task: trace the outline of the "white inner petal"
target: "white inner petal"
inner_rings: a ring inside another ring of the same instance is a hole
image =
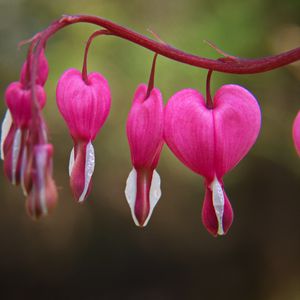
[[[27,147],[25,146],[23,150],[22,157],[21,165],[20,176],[21,185],[23,192],[24,196],[27,196],[27,192],[25,186],[25,175],[27,164]]]
[[[16,184],[16,176],[17,166],[21,148],[21,145],[22,133],[20,128],[18,128],[15,133],[13,142],[12,151],[12,184]]]
[[[10,111],[7,108],[7,110],[4,117],[1,128],[1,158],[3,161],[4,157],[4,148],[3,150],[5,140],[9,132],[10,128],[12,124],[12,119]]]
[[[159,174],[158,174],[155,169],[153,173],[152,180],[150,190],[150,208],[148,216],[143,225],[144,226],[146,226],[149,221],[154,209],[160,198],[162,193],[161,194],[161,189],[160,184],[161,186],[161,180]]]
[[[39,198],[42,214],[46,215],[48,212],[46,200],[45,171],[45,170],[47,166],[47,153],[44,151],[39,151],[36,158],[37,170],[37,174],[39,185],[39,190],[38,188],[39,195],[38,200]]]
[[[218,223],[218,232],[216,232],[220,235],[223,235],[224,233],[223,226],[223,222],[224,206],[225,202],[223,190],[221,185],[216,176],[213,181],[210,186],[210,187],[212,191],[213,204],[217,219]]]
[[[126,182],[125,195],[131,211],[131,214],[135,224],[139,227],[140,225],[135,215],[135,207],[137,188],[137,173],[135,169],[133,168],[128,177]],[[154,170],[152,178],[152,182],[151,182],[149,199],[150,203],[149,213],[143,225],[144,226],[146,226],[149,221],[155,207],[157,203],[161,196],[161,190],[160,186],[161,182],[159,174]]]
[[[69,171],[69,176],[71,176],[71,174],[74,164],[74,147],[73,147],[70,154],[69,165],[68,169]]]
[[[137,188],[137,173],[135,169],[133,168],[131,172],[130,172],[126,182],[125,195],[130,208],[132,217],[134,221],[135,225],[139,226],[139,223],[135,215],[134,209],[135,207],[136,198]]]
[[[80,202],[84,201],[91,179],[92,175],[94,171],[95,165],[95,159],[94,148],[90,141],[87,145],[86,150],[85,172],[85,182],[84,189],[79,199],[79,203]]]

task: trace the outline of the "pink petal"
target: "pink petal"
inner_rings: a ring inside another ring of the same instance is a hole
[[[261,125],[261,114],[259,106],[254,96],[248,91],[242,87],[237,85],[223,85],[217,92],[214,98],[214,107],[213,111],[214,115],[215,135],[215,165],[217,177],[220,178],[226,173],[237,165],[237,164],[248,152],[255,142],[259,133]]]
[[[300,157],[300,111],[299,111],[294,121],[293,126],[293,130],[292,132],[294,144],[297,152]]]
[[[126,126],[128,140],[131,152],[132,163],[137,168],[146,168],[150,167],[153,169],[156,167],[163,144],[163,102],[161,92],[156,88],[154,88],[147,99],[145,99],[147,90],[147,86],[145,84],[141,84],[137,89],[134,96],[133,104],[129,113]]]
[[[166,107],[165,114],[165,128],[164,134],[166,142],[175,155],[187,166],[197,173],[206,177],[210,183],[216,174],[219,179],[237,164],[246,154],[254,143],[259,133],[261,121],[261,115],[259,107],[256,100],[251,93],[239,86],[235,85],[225,85],[218,90],[214,99],[214,105],[213,109],[207,109],[203,96],[195,90],[188,89],[180,91],[171,97]]]
[[[28,127],[29,122],[31,121],[32,111],[32,104],[33,106],[31,91],[30,89],[25,89],[20,82],[12,82],[7,88],[5,93],[5,97],[6,103],[10,111],[13,121],[18,128]],[[38,85],[36,87],[36,95],[39,102],[41,108],[43,108],[46,102],[46,94],[42,86]]]
[[[100,74],[95,72],[88,75],[89,84],[85,83],[82,78],[81,72],[75,69],[68,69],[61,77],[58,83],[56,92],[57,104],[69,128],[71,134],[76,140],[80,139],[86,141],[93,140],[100,129],[103,125],[108,116],[111,104],[110,90],[106,79]]]
[[[195,172],[199,174],[212,179],[215,173],[214,166],[214,135],[213,112],[212,110],[206,108],[206,107],[204,98],[198,91],[191,89],[185,89],[174,94],[166,105],[165,112],[164,135],[166,143],[179,160]]]

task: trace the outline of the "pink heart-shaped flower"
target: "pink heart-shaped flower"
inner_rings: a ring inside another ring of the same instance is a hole
[[[179,160],[183,162],[187,167],[206,178],[207,185],[213,191],[217,191],[221,185],[222,177],[230,170],[235,167],[240,160],[246,155],[254,143],[258,135],[261,124],[261,114],[259,106],[254,96],[245,89],[237,85],[224,85],[217,91],[213,101],[214,103],[212,109],[207,108],[204,98],[198,91],[191,89],[187,89],[180,91],[171,97],[166,107],[165,112],[164,135],[166,143]],[[226,199],[222,194],[221,202],[223,206],[222,215],[226,214],[226,208],[231,206],[225,205]]]

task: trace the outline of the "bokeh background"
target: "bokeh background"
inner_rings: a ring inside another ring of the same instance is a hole
[[[165,145],[158,168],[162,181],[163,195],[153,214],[150,224],[144,229],[137,228],[133,223],[124,195],[125,182],[131,168],[130,157],[125,131],[125,124],[135,87],[142,82],[147,82],[153,54],[147,50],[115,37],[97,38],[91,48],[88,67],[90,71],[100,71],[108,80],[111,86],[113,103],[109,118],[95,142],[96,154],[96,166],[93,190],[86,204],[78,205],[72,199],[68,183],[67,166],[72,143],[65,125],[55,104],[55,89],[58,78],[65,69],[72,67],[81,69],[85,42],[96,26],[77,24],[63,30],[49,41],[47,51],[51,74],[46,85],[48,100],[44,113],[50,129],[51,141],[55,146],[55,179],[59,188],[59,204],[52,215],[38,222],[30,220],[24,209],[24,199],[20,190],[11,186],[0,172],[0,299],[189,299],[300,300],[300,161],[293,147],[291,132],[292,121],[300,107],[300,65],[296,64],[267,73],[254,75],[235,75],[214,73],[212,85],[213,92],[224,83],[236,83],[245,86],[257,96],[262,110],[263,124],[258,141],[244,160],[231,172],[225,176],[225,188],[235,210],[235,220],[227,236],[215,239],[207,233],[201,223],[201,207],[204,195],[202,179],[182,165]],[[147,28],[153,29],[165,41],[183,50],[206,57],[217,58],[218,54],[202,40],[212,41],[229,54],[244,57],[255,57],[274,54],[300,45],[300,0],[258,0],[248,1],[228,0],[165,0],[140,1],[78,0],[0,0],[0,84],[1,96],[10,82],[18,79],[19,71],[26,54],[26,47],[19,51],[17,47],[18,42],[32,36],[62,14],[82,13],[99,15],[125,25],[148,36]],[[187,87],[196,88],[204,92],[206,71],[158,57],[156,84],[162,91],[165,102],[174,92]],[[4,115],[5,107],[2,101],[0,112]]]

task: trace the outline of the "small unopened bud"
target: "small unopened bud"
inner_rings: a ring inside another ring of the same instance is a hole
[[[35,82],[39,85],[44,86],[47,80],[49,71],[48,62],[47,60],[43,49],[39,55],[37,73]],[[28,60],[26,60],[23,65],[22,68],[20,77],[20,81],[24,86],[28,80],[30,80],[29,76],[30,74],[30,70],[28,70]],[[30,58],[30,63],[32,63],[33,59],[33,55],[31,55]]]

